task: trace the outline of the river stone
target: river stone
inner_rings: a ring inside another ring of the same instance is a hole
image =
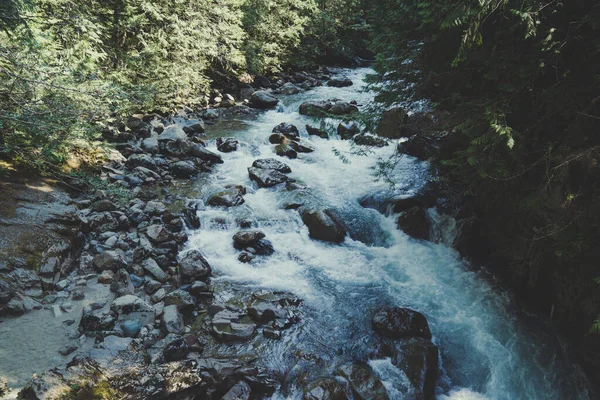
[[[272,132],[275,133],[279,133],[290,139],[295,140],[300,138],[300,135],[298,130],[296,126],[293,125],[288,123],[283,122],[273,128]]]
[[[393,352],[392,363],[402,370],[408,378],[415,390],[415,399],[430,400],[435,400],[436,385],[438,370],[439,356],[437,348],[429,339],[420,338],[414,338],[404,339],[394,347]]]
[[[101,331],[108,331],[113,329],[116,321],[116,314],[111,311],[103,309],[95,309],[93,304],[84,307],[79,326],[82,332],[94,331],[92,332]]]
[[[224,162],[220,155],[214,153],[203,146],[199,144],[192,144],[190,152],[190,155],[212,164],[220,164]]]
[[[311,383],[304,389],[303,400],[349,400],[350,398],[347,394],[342,384],[333,378],[322,378]]]
[[[302,219],[306,226],[308,227],[310,236],[314,239],[336,243],[340,243],[345,240],[346,232],[345,224],[341,220],[332,210],[328,209],[323,210],[305,209],[301,209],[300,211]]]
[[[360,128],[356,122],[342,122],[338,125],[337,129],[337,133],[339,137],[343,140],[347,140],[360,133]]]
[[[258,159],[253,162],[252,167],[256,168],[265,169],[269,169],[278,171],[282,173],[288,173],[292,172],[290,167],[286,164],[276,159],[272,158],[268,158],[266,159]]]
[[[385,139],[373,135],[363,134],[361,135],[357,135],[352,139],[357,145],[375,147],[384,147],[389,145]]]
[[[167,208],[165,204],[159,201],[149,201],[144,208],[144,212],[147,214],[156,215],[160,215],[164,214],[167,210]]]
[[[185,256],[179,261],[178,268],[180,280],[184,282],[190,281],[196,279],[201,280],[205,280],[209,278],[212,272],[211,266],[198,250],[192,250],[185,254]]]
[[[167,273],[163,271],[154,259],[148,258],[142,262],[142,266],[146,272],[153,276],[158,281],[163,283],[167,281],[169,277]]]
[[[181,139],[187,139],[187,136],[183,129],[181,129],[177,124],[173,124],[166,127],[163,132],[159,135],[157,139],[160,144],[160,142],[175,141]]]
[[[279,88],[276,92],[281,94],[290,95],[301,93],[302,89],[291,82],[287,82]]]
[[[250,167],[248,170],[250,179],[258,183],[258,186],[265,188],[271,187],[287,181],[288,177],[282,173],[276,170],[272,169],[264,169],[260,168]]]
[[[205,132],[205,126],[203,121],[198,119],[192,119],[184,122],[183,125],[182,130],[189,135],[200,134]]]
[[[223,396],[221,400],[249,400],[251,393],[251,388],[245,381],[241,381],[236,384]]]
[[[344,77],[333,77],[327,82],[327,86],[334,87],[346,87],[354,85],[351,79]]]
[[[176,305],[168,305],[170,306],[165,306],[162,314],[161,323],[163,329],[167,334],[171,333],[180,335],[184,333],[185,327],[183,319]]]
[[[239,142],[236,140],[232,138],[222,139],[224,138],[220,138],[218,139],[217,140],[217,150],[224,153],[227,153],[231,152],[239,150],[238,149]]]
[[[159,143],[157,137],[149,137],[151,138],[147,138],[142,141],[141,146],[143,149],[149,153],[155,154],[159,152]]]
[[[276,154],[281,157],[287,157],[291,159],[293,159],[297,158],[297,153],[291,146],[286,143],[281,143],[275,147]]]
[[[302,144],[297,141],[291,140],[288,142],[288,146],[298,153],[308,153],[316,151],[313,147],[308,145]]]
[[[172,141],[167,141],[160,145],[163,154],[167,156],[181,158],[187,156],[191,152],[192,144],[186,139],[179,139]]]
[[[250,247],[249,247],[245,249],[249,252],[253,252],[254,255],[258,255],[267,256],[272,255],[274,252],[274,248],[271,242],[265,239],[260,239],[254,244]]]
[[[195,302],[192,296],[187,292],[181,289],[177,289],[177,290],[167,293],[163,299],[164,304],[167,306],[172,305],[176,305],[178,308],[178,310],[185,313],[189,311],[193,311],[195,306]]]
[[[255,108],[262,109],[267,109],[276,107],[277,103],[278,103],[278,99],[270,93],[266,91],[256,91],[251,95],[250,100],[250,105]]]
[[[395,307],[388,309],[384,309],[377,311],[373,317],[372,322],[373,329],[379,334],[388,337],[396,339],[410,337],[421,337],[427,339],[431,339],[432,335],[429,328],[428,323],[424,315],[416,311],[406,308]]]
[[[89,232],[93,232],[102,233],[110,231],[114,231],[120,228],[119,220],[113,216],[111,212],[105,212],[101,213],[95,214],[89,217],[83,228],[85,233]]]
[[[306,115],[316,117],[323,116],[327,114],[332,105],[331,101],[310,101],[302,103],[299,107],[299,114]]]
[[[314,136],[318,136],[324,139],[328,139],[329,137],[328,133],[324,130],[310,125],[306,125],[306,130],[309,135]]]
[[[194,175],[198,172],[196,168],[192,162],[186,161],[179,161],[171,164],[170,169],[171,174],[178,178],[188,178]]]
[[[217,338],[224,342],[246,341],[251,339],[256,330],[256,325],[250,321],[249,317],[242,313],[237,311],[232,311],[227,309],[223,309],[215,314],[211,322],[212,330]]]
[[[103,199],[97,201],[93,203],[91,207],[93,211],[99,212],[114,211],[118,208],[117,207],[114,202],[111,201],[107,199]]]
[[[156,168],[156,162],[154,158],[147,154],[133,154],[127,159],[127,163],[130,167],[134,167],[141,166],[153,170]]]
[[[389,397],[383,384],[371,371],[367,366],[356,364],[347,364],[340,367],[337,372],[348,381],[353,392],[355,399],[384,400],[389,400]]]
[[[94,257],[92,261],[92,265],[97,271],[101,272],[106,270],[115,271],[125,266],[125,261],[121,257],[116,251],[106,251]]]
[[[355,113],[359,111],[358,107],[352,104],[345,102],[341,101],[337,101],[330,107],[328,111],[330,114],[337,115],[344,115],[351,114]]]
[[[390,139],[396,139],[404,137],[404,125],[407,121],[408,117],[407,111],[402,108],[399,107],[393,108],[384,112],[377,126],[375,133],[382,137]]]
[[[123,333],[125,337],[134,338],[136,338],[139,334],[142,326],[142,322],[140,320],[136,319],[134,320],[129,320],[122,322],[120,326]]]
[[[140,298],[134,295],[127,295],[116,298],[110,306],[112,311],[120,315],[129,314],[136,312],[152,312],[153,310],[152,306]]]
[[[398,219],[398,227],[407,234],[413,238],[426,240],[429,239],[430,225],[426,211],[423,207],[417,206],[418,207],[413,207],[404,212]]]
[[[265,234],[261,231],[257,230],[247,230],[238,232],[233,236],[234,248],[241,250],[254,245],[260,240],[264,238]]]
[[[145,233],[148,238],[154,243],[161,243],[165,242],[170,239],[171,236],[167,229],[161,224],[156,224],[148,227]]]
[[[269,136],[269,143],[274,144],[281,144],[287,141],[286,137],[283,134],[279,133],[275,133]]]
[[[229,207],[238,206],[244,203],[243,195],[246,194],[246,189],[242,186],[231,186],[220,192],[215,194],[210,197],[207,202],[209,206],[220,206]]]
[[[187,355],[189,351],[189,346],[184,338],[179,338],[168,343],[165,347],[163,351],[163,355],[166,361],[175,361],[183,359]]]

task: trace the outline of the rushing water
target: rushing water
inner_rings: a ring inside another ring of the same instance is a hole
[[[242,143],[239,151],[222,155],[226,163],[216,167],[215,173],[196,181],[194,189],[202,201],[228,184],[245,185],[248,189],[245,205],[228,209],[205,207],[199,213],[203,228],[190,233],[189,249],[200,249],[212,265],[218,280],[251,287],[292,292],[303,299],[309,310],[300,325],[285,334],[281,341],[266,340],[252,345],[267,365],[281,374],[283,386],[274,398],[301,399],[301,393],[294,383],[308,368],[312,374],[329,374],[340,362],[367,357],[373,333],[370,324],[372,313],[378,306],[391,305],[410,307],[426,315],[441,356],[437,398],[470,400],[493,399],[589,399],[577,369],[565,360],[559,343],[543,325],[519,311],[507,295],[461,261],[455,251],[443,244],[412,239],[396,228],[395,218],[360,206],[358,200],[365,195],[389,190],[388,184],[374,180],[371,169],[378,157],[385,158],[392,154],[394,146],[378,149],[368,156],[354,155],[349,141],[308,137],[303,127],[312,120],[297,113],[302,101],[336,98],[366,104],[372,100],[372,93],[365,92],[362,80],[369,69],[339,71],[354,80],[354,86],[346,88],[321,87],[295,96],[281,96],[283,106],[254,118],[216,125],[208,134],[235,137]],[[284,204],[299,200],[284,188],[259,189],[249,180],[247,169],[256,158],[276,157],[268,139],[273,127],[282,122],[292,123],[300,128],[303,140],[311,142],[316,151],[293,160],[283,159],[292,169],[291,177],[310,188],[300,194],[303,203],[316,203],[334,208],[350,227],[350,235],[342,245],[313,241],[296,211],[284,209]],[[240,219],[252,219],[274,245],[276,253],[247,265],[239,262],[231,240]],[[394,171],[396,194],[410,194],[424,185],[428,176],[426,164],[407,156],[401,158]],[[406,377],[387,360],[369,360],[372,368],[385,384],[392,399],[409,398]],[[311,354],[315,362],[299,363],[297,354]]]

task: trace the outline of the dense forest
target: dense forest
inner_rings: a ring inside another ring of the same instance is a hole
[[[371,79],[381,111],[424,98],[432,109],[416,128],[407,130],[403,152],[430,160],[437,176],[435,186],[460,228],[456,248],[476,265],[487,265],[509,285],[525,305],[551,321],[571,342],[578,359],[596,383],[600,377],[600,269],[598,265],[600,233],[600,3],[593,0],[437,0],[171,0],[4,0],[0,5],[0,169],[29,168],[44,173],[57,173],[71,154],[84,155],[95,148],[104,126],[135,112],[172,112],[181,108],[207,105],[212,87],[230,87],[233,93],[261,76],[272,77],[284,72],[316,69],[320,65],[353,65],[357,59],[372,59],[375,74]],[[376,126],[379,115],[371,116]]]

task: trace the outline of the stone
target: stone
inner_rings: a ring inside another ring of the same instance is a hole
[[[295,140],[300,138],[300,136],[299,131],[297,127],[293,125],[288,123],[283,122],[273,128],[272,132],[281,134],[290,139]]]
[[[25,305],[21,299],[17,297],[13,297],[4,307],[1,311],[1,313],[3,313],[7,315],[16,316],[23,315],[26,311]]]
[[[111,310],[119,315],[123,315],[130,314],[136,312],[143,312],[147,313],[153,311],[152,306],[147,303],[143,300],[137,296],[129,294],[124,296],[119,297],[114,300],[110,307]]]
[[[286,157],[292,159],[298,158],[297,157],[297,152],[290,146],[286,143],[278,144],[275,148],[276,154],[281,157]]]
[[[245,319],[245,315],[239,312],[226,309],[215,313],[211,322],[212,330],[216,337],[224,342],[249,341],[252,338],[256,330],[256,325],[250,321]]]
[[[186,157],[190,153],[192,148],[192,144],[186,139],[178,139],[173,141],[168,141],[161,143],[160,147],[161,149],[161,153],[167,156],[181,158]]]
[[[328,139],[329,137],[328,133],[324,130],[310,125],[306,125],[306,130],[309,135],[314,136],[318,136],[324,139]]]
[[[238,260],[243,263],[249,263],[253,261],[256,257],[252,254],[246,251],[244,251],[240,253],[238,257]]]
[[[166,361],[177,361],[185,358],[189,351],[189,346],[184,338],[179,338],[168,343],[165,347],[163,351],[163,356]]]
[[[125,337],[134,338],[138,337],[142,327],[142,323],[139,319],[136,319],[132,320],[127,320],[121,323],[120,327]]]
[[[287,82],[279,88],[276,92],[280,94],[289,95],[297,94],[301,92],[303,90],[302,89],[291,82]]]
[[[286,137],[283,134],[279,133],[275,133],[269,136],[269,143],[274,144],[281,144],[287,141]]]
[[[291,148],[298,153],[307,153],[314,152],[315,150],[312,146],[301,143],[297,141],[290,140],[287,144]]]
[[[250,247],[246,248],[250,253],[253,249],[253,254],[256,255],[268,256],[273,254],[274,252],[274,248],[271,242],[265,239],[260,239]]]
[[[244,381],[240,381],[233,386],[222,398],[221,400],[249,400],[251,393],[251,389],[249,385]]]
[[[305,387],[302,400],[350,400],[350,399],[341,383],[332,378],[323,378],[312,382]]]
[[[170,171],[175,177],[180,178],[189,178],[190,176],[197,175],[198,171],[192,162],[186,161],[179,161],[174,163],[170,167]]]
[[[180,335],[184,333],[185,329],[183,318],[179,312],[176,305],[170,305],[164,307],[161,319],[161,324],[162,328],[167,334],[171,333]]]
[[[383,113],[381,118],[377,125],[375,132],[379,136],[390,139],[396,139],[404,137],[404,126],[408,119],[408,114],[406,110],[400,107],[396,107],[388,110]]]
[[[431,400],[435,400],[436,386],[438,371],[439,356],[437,347],[429,340],[421,337],[413,337],[399,342],[393,349],[392,363],[404,372],[415,390],[414,394],[416,399]]]
[[[95,309],[93,304],[84,307],[79,327],[81,331],[85,332],[94,331],[92,332],[103,331],[108,331],[113,329],[116,321],[116,315],[114,312],[102,309]]]
[[[217,206],[230,207],[242,205],[245,202],[242,196],[246,193],[246,189],[241,186],[230,186],[224,190],[213,195],[208,199],[207,204],[211,206]]]
[[[353,122],[342,122],[338,125],[337,129],[337,133],[339,137],[343,140],[347,140],[360,133],[360,128],[357,123]]]
[[[187,136],[184,130],[177,125],[175,123],[164,128],[164,131],[159,135],[157,139],[159,143],[163,142],[174,141],[181,139],[187,139]]]
[[[178,264],[178,269],[180,281],[185,282],[192,280],[207,280],[210,276],[212,272],[212,269],[208,262],[198,250],[191,250],[185,254]]]
[[[190,135],[201,134],[205,132],[205,125],[203,121],[199,119],[191,119],[184,122],[183,125],[182,129],[186,134]]]
[[[418,207],[413,207],[405,211],[398,219],[398,227],[407,234],[413,238],[425,240],[429,239],[430,233],[430,223],[426,211],[423,207],[417,206]]]
[[[61,355],[66,357],[67,356],[71,354],[78,349],[78,347],[73,345],[66,345],[57,351],[61,354]]]
[[[156,169],[156,162],[154,158],[147,154],[132,154],[127,160],[127,164],[132,168],[140,166],[153,170]]]
[[[288,177],[284,174],[276,170],[270,169],[265,169],[259,168],[251,167],[247,169],[251,180],[257,182],[258,186],[265,188],[271,187],[287,181]]]
[[[201,114],[201,115],[204,119],[211,120],[218,119],[220,116],[219,110],[215,109],[205,109]]]
[[[145,271],[151,275],[157,280],[164,283],[169,280],[169,275],[161,269],[161,268],[154,259],[150,258],[144,260],[141,264]]]
[[[431,339],[432,335],[429,328],[427,321],[424,315],[416,311],[406,308],[395,307],[388,309],[384,309],[377,311],[373,317],[372,322],[373,329],[379,334],[388,337],[396,339],[411,337],[421,337],[425,339]]]
[[[145,233],[148,238],[154,243],[162,243],[168,241],[171,237],[171,236],[167,229],[161,224],[156,224],[154,225],[148,226]]]
[[[341,101],[337,101],[339,102],[334,103],[328,111],[330,114],[337,115],[346,115],[356,113],[359,111],[358,107],[350,103],[345,102]]]
[[[157,154],[159,151],[159,143],[157,137],[151,137],[143,140],[141,144],[142,149],[143,149],[147,152],[153,154]]]
[[[107,199],[103,199],[97,201],[93,203],[91,207],[93,211],[99,212],[114,211],[117,209],[115,203]]]
[[[356,364],[347,364],[340,367],[337,372],[348,381],[354,395],[355,399],[389,400],[389,397],[383,384],[372,372],[367,366]]]
[[[83,289],[76,289],[72,291],[71,295],[73,300],[83,300],[85,297],[85,293]]]
[[[353,139],[357,145],[375,147],[384,147],[389,145],[385,139],[373,135],[363,134],[355,135]]]
[[[265,234],[261,231],[257,230],[247,230],[238,232],[233,236],[234,248],[241,250],[254,245],[260,240],[264,238]]]
[[[327,86],[334,87],[346,87],[354,85],[351,79],[344,77],[333,77],[327,82]]]
[[[115,251],[106,251],[94,257],[92,261],[92,265],[97,271],[102,272],[106,270],[115,271],[122,268],[126,265],[123,259],[120,254]]]
[[[166,294],[163,299],[165,306],[173,305],[177,306],[179,311],[183,312],[192,311],[195,307],[195,302],[192,296],[187,292],[181,289],[178,289],[173,291]]]
[[[345,239],[346,233],[346,229],[345,225],[337,215],[330,209],[319,210],[311,209],[301,209],[300,211],[302,219],[306,226],[308,227],[310,236],[314,239],[337,243],[342,243]]]
[[[203,146],[199,144],[194,144],[191,146],[190,155],[200,159],[211,164],[220,164],[224,162],[220,155],[214,153]]]
[[[232,152],[238,150],[239,142],[236,140],[232,138],[222,139],[224,138],[221,138],[217,139],[217,150],[221,152],[226,153]]]
[[[268,169],[275,170],[282,173],[292,173],[291,168],[286,164],[276,159],[272,158],[265,159],[258,159],[253,162],[252,167],[257,168],[264,169]]]
[[[196,281],[186,290],[193,296],[199,298],[209,296],[213,295],[212,294],[209,287],[205,282],[200,281]]]
[[[164,214],[166,212],[167,208],[165,204],[159,201],[149,201],[144,208],[144,212],[147,214],[154,215],[156,216]]]
[[[264,109],[268,109],[276,107],[278,103],[278,99],[270,93],[266,91],[256,91],[251,95],[250,100],[250,104],[253,108]]]

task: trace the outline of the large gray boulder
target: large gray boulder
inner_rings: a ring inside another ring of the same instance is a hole
[[[430,236],[430,223],[425,209],[420,206],[413,207],[405,211],[398,219],[398,227],[407,234],[413,238],[427,240]]]
[[[290,173],[291,169],[288,165],[276,159],[272,158],[265,159],[258,159],[253,162],[252,167],[257,168],[264,169],[268,169],[275,170],[282,173]]]
[[[185,254],[185,256],[179,261],[178,268],[180,279],[183,282],[187,282],[193,280],[206,280],[210,277],[212,270],[210,265],[198,250],[192,250]]]
[[[247,169],[251,180],[257,182],[258,186],[265,188],[274,186],[287,181],[288,177],[284,174],[276,170],[272,169],[265,169],[259,168],[251,167]]]
[[[346,229],[345,225],[335,212],[329,209],[319,210],[304,208],[300,210],[302,220],[308,228],[310,236],[314,239],[324,241],[336,243],[342,243],[345,239],[346,233]]]
[[[163,331],[168,334],[177,334],[179,335],[184,333],[185,329],[183,318],[179,312],[177,305],[170,305],[164,307],[163,313],[161,319],[161,324]]]
[[[333,77],[327,82],[327,86],[334,87],[346,87],[354,85],[351,79],[344,77]]]
[[[224,188],[225,190],[214,194],[208,199],[207,204],[211,206],[218,206],[229,207],[238,206],[244,203],[243,195],[246,194],[246,189],[242,186],[232,186]]]
[[[92,261],[92,265],[97,271],[101,272],[106,270],[115,271],[125,266],[125,262],[118,252],[112,251],[106,251],[94,257]]]
[[[175,141],[181,139],[187,139],[187,135],[182,128],[175,124],[173,124],[166,127],[163,132],[159,135],[157,139],[160,144],[160,142]]]
[[[224,162],[220,155],[214,153],[203,146],[198,144],[193,144],[189,154],[194,157],[200,158],[202,160],[212,164],[220,164]]]
[[[267,91],[256,91],[251,95],[250,100],[250,104],[253,108],[264,109],[268,109],[276,107],[278,100],[277,98]]]

